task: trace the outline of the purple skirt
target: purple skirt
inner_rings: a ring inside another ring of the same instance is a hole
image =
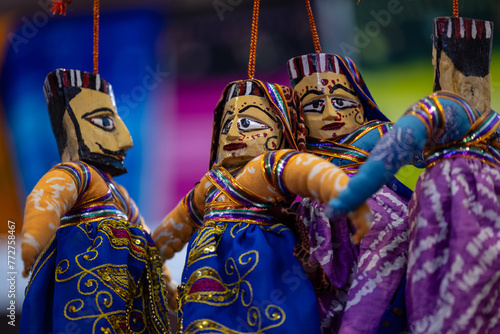
[[[381,319],[392,299],[406,272],[408,245],[408,201],[385,186],[368,200],[373,215],[374,225],[360,243],[360,256],[358,262],[358,267],[348,295],[348,299],[345,309],[339,333],[375,333],[379,327]]]
[[[410,203],[410,223],[408,270],[406,295],[409,326],[412,333],[500,333],[500,205],[499,201],[500,187],[500,169],[491,167],[478,160],[458,158],[441,161],[421,175]]]
[[[310,244],[308,264],[312,266],[319,265],[334,288],[329,291],[317,291],[317,296],[322,333],[372,333],[376,331],[382,317],[401,281],[406,269],[408,223],[407,201],[384,186],[378,193],[368,200],[373,213],[374,221],[372,228],[361,242],[359,247],[352,244],[352,225],[344,218],[330,222],[324,213],[324,206],[308,199],[303,199],[297,211],[299,218],[305,225]]]

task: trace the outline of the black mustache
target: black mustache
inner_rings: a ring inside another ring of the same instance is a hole
[[[124,150],[113,151],[111,150],[106,149],[100,145],[100,144],[96,142],[96,143],[102,151],[103,152],[110,155],[115,155],[119,156],[122,155],[126,155],[126,151]]]

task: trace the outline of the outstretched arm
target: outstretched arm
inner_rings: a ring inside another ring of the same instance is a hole
[[[479,114],[458,96],[447,92],[437,92],[415,103],[384,137],[380,140],[372,151],[369,158],[360,168],[358,173],[351,178],[346,189],[339,194],[338,198],[330,201],[329,206],[333,212],[338,210],[351,211],[370,197],[391,177],[403,166],[411,162],[413,156],[421,156],[425,145],[435,145],[462,138],[468,131],[471,125]]]
[[[304,153],[298,153],[285,165],[283,173],[283,182],[285,186],[291,193],[305,197],[313,198],[322,203],[327,204],[329,200],[337,197],[339,193],[345,188],[349,178],[342,170],[333,164],[312,154]],[[368,232],[371,226],[371,212],[367,203],[361,203],[361,205],[347,215],[357,229],[354,239],[356,243]]]
[[[171,259],[175,253],[181,250],[188,241],[195,231],[203,222],[202,215],[204,208],[204,190],[202,185],[206,184],[208,180],[204,177],[190,193],[180,201],[176,207],[165,217],[160,225],[153,232],[152,237],[163,259]]]
[[[339,193],[338,198],[330,201],[329,205],[333,212],[351,211],[360,205],[376,192],[403,166],[410,163],[415,155],[423,150],[426,140],[427,135],[425,127],[415,116],[408,115],[402,117],[387,134],[383,137],[372,151],[369,158],[360,168],[358,173],[351,178],[345,190]]]

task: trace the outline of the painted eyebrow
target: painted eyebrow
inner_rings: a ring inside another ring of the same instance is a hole
[[[85,118],[96,113],[104,111],[108,111],[114,114],[114,111],[112,109],[104,107],[105,108],[99,108],[87,113],[81,116],[83,117],[80,118]]]
[[[258,106],[254,105],[249,105],[239,110],[240,115],[241,114],[248,110],[250,108],[256,108],[263,112],[264,113],[275,122],[278,122],[275,116],[273,115],[272,115],[265,110]]]
[[[357,95],[357,93],[340,84],[337,84],[333,86],[331,90],[332,92],[339,88],[355,96]],[[323,95],[324,93],[320,91],[316,90],[309,90],[302,96],[301,101],[309,94]]]
[[[256,108],[260,110],[266,114],[271,119],[275,122],[278,123],[278,121],[275,116],[272,115],[263,109],[257,106],[253,105],[249,105],[239,110],[238,113],[241,114],[248,110],[250,108]],[[227,121],[226,120],[226,116],[221,123],[223,127]],[[232,115],[233,113],[234,112],[228,111],[227,111],[226,115]]]

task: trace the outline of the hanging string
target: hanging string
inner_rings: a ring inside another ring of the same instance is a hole
[[[317,31],[311,7],[310,0],[306,0],[306,3],[309,20],[310,26],[311,31],[313,39],[316,54],[317,53],[321,53],[322,51]]]
[[[248,79],[254,79],[255,70],[256,48],[257,42],[258,26],[259,6],[260,0],[254,0],[253,14],[252,19],[252,27],[251,34],[250,51],[248,69]]]
[[[453,0],[453,15],[454,17],[458,17],[459,15],[458,4],[458,0]]]
[[[93,32],[93,64],[94,74],[98,74],[98,66],[99,44],[99,0],[94,0],[94,4],[93,17],[94,21]]]

